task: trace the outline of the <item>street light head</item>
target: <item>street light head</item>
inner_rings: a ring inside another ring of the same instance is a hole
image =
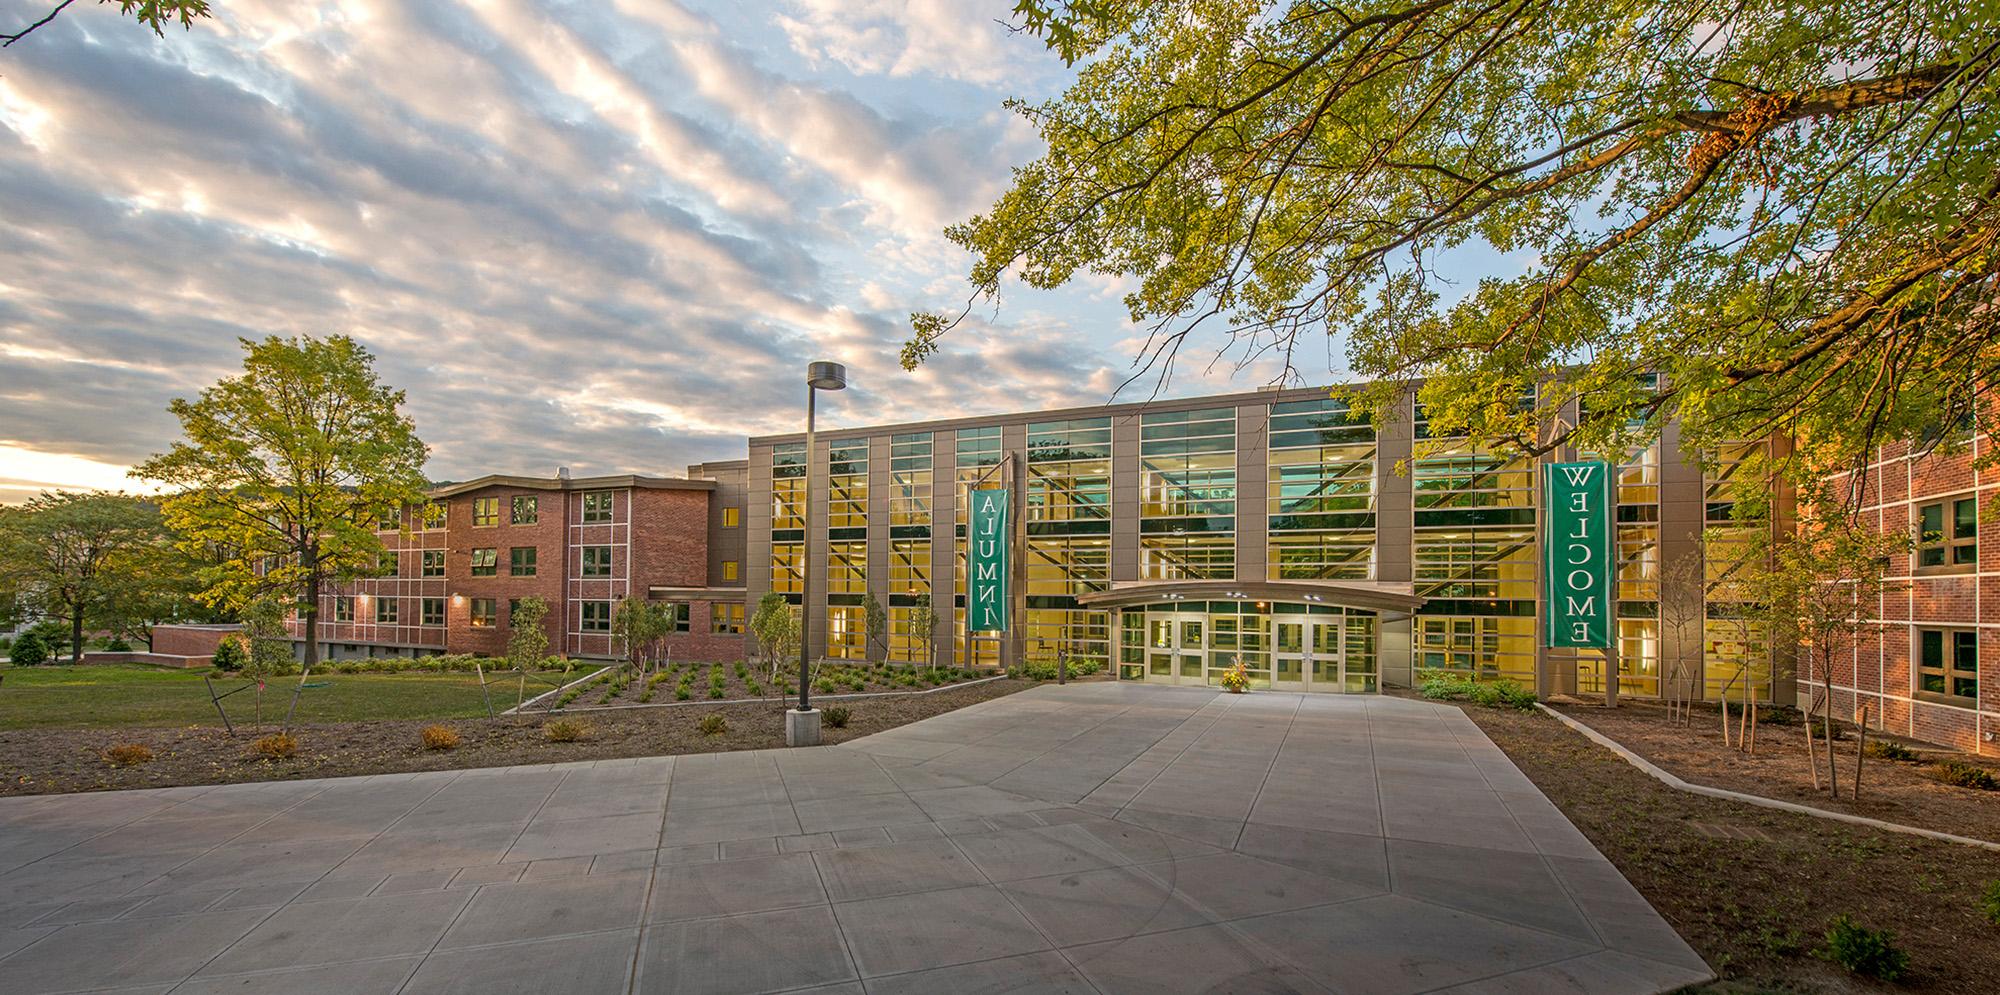
[[[828,361],[814,361],[809,364],[807,382],[810,387],[821,390],[837,391],[846,388],[846,377],[844,365]]]

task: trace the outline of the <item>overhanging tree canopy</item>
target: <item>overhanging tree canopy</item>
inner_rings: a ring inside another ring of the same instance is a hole
[[[965,306],[915,315],[904,365],[920,364],[949,329],[1010,273],[1033,287],[1057,287],[1081,271],[1137,278],[1127,308],[1152,334],[1142,365],[1159,373],[1187,346],[1249,357],[1279,355],[1290,378],[1321,357],[1321,335],[1344,336],[1353,373],[1386,381],[1360,395],[1377,413],[1413,377],[1435,434],[1460,434],[1537,453],[1565,444],[1608,449],[1678,416],[1695,446],[1785,429],[1815,440],[1814,464],[1852,460],[1880,441],[1966,420],[1997,370],[1992,274],[2000,238],[2000,114],[1994,111],[2000,6],[1990,0],[1712,3],[1689,0],[1394,0],[1342,3],[1253,0],[1021,0],[1018,22],[1082,68],[1068,92],[1037,106],[1015,102],[1049,146],[987,212],[947,232],[975,255]],[[1497,273],[1468,288],[1447,283],[1481,241],[1507,255]],[[1552,428],[1554,411],[1587,394],[1583,423]]]

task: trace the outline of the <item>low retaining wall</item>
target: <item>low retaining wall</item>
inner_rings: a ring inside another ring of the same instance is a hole
[[[209,668],[213,663],[213,655],[182,655],[137,651],[129,652],[91,651],[83,654],[81,663],[85,665],[118,664],[141,664],[183,669]]]

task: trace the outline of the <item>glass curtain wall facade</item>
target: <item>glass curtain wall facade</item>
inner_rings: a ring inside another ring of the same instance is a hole
[[[1029,423],[1027,433],[1024,522],[1026,533],[1026,645],[1029,659],[1054,659],[1058,653],[1105,662],[1109,659],[1108,612],[1084,610],[1076,596],[1106,589],[1109,582],[1112,434],[1110,417]]]
[[[1345,401],[1321,398],[1274,403],[1269,426],[1269,465],[1267,485],[1268,539],[1267,574],[1270,580],[1370,580],[1375,578],[1377,441],[1375,430],[1367,420],[1354,415]]]
[[[927,432],[894,435],[890,441],[889,493],[888,497],[890,541],[887,608],[890,630],[888,653],[891,660],[914,661],[923,659],[924,643],[912,622],[917,599],[931,594],[933,435]]]
[[[805,521],[803,504],[806,479],[806,452],[804,442],[774,446],[772,461],[770,590],[784,594],[793,605],[801,604],[805,573]]]
[[[1511,678],[1532,686],[1536,678],[1536,576],[1538,568],[1534,499],[1535,473],[1531,461],[1522,456],[1495,453],[1460,438],[1432,438],[1420,405],[1414,418],[1415,450],[1410,466],[1414,499],[1412,553],[1416,593],[1429,599],[1412,622],[1413,666],[1417,669],[1446,669],[1482,678]]]
[[[1749,618],[1745,608],[1747,597],[1740,584],[1740,576],[1751,560],[1748,527],[1735,521],[1733,488],[1739,476],[1770,454],[1767,442],[1726,444],[1711,462],[1703,479],[1705,535],[1702,543],[1705,591],[1702,639],[1705,658],[1703,667],[1704,693],[1710,699],[1771,701],[1776,690],[1772,678],[1772,647],[1763,626]]]
[[[827,656],[834,659],[866,660],[868,649],[865,600],[868,594],[868,478],[869,448],[866,438],[833,440],[828,446],[827,523],[826,534]]]
[[[1144,413],[1140,420],[1140,578],[1153,580],[1228,579],[1235,578],[1236,450],[1236,408],[1226,407],[1189,411]]]

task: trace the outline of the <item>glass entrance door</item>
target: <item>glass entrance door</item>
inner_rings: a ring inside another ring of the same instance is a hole
[[[1202,666],[1206,620],[1203,614],[1183,612],[1150,612],[1146,613],[1147,625],[1147,659],[1146,680],[1160,683],[1179,684],[1202,684],[1204,676]]]
[[[1306,650],[1306,633],[1310,622],[1304,617],[1279,616],[1274,618],[1272,626],[1272,686],[1274,690],[1299,691],[1306,690],[1308,660]]]
[[[1241,662],[1253,688],[1331,693],[1376,691],[1375,613],[1331,606],[1295,604],[1251,605],[1222,602],[1178,602],[1124,610],[1143,613],[1143,625],[1129,614],[1121,627],[1132,640],[1123,648],[1128,654],[1120,677],[1184,686],[1217,686],[1223,673]],[[1144,647],[1137,644],[1143,632]]]
[[[1310,644],[1308,663],[1308,683],[1311,690],[1318,691],[1344,692],[1348,689],[1345,677],[1346,662],[1341,635],[1340,617],[1315,616],[1309,624]]]

